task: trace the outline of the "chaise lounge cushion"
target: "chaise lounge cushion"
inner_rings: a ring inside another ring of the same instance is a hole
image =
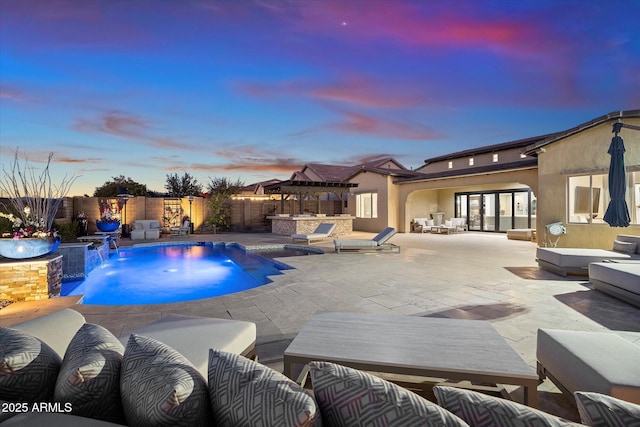
[[[78,331],[67,348],[57,380],[54,393],[54,400],[58,402],[70,403],[72,407],[72,414],[121,424],[125,421],[120,392],[120,376],[122,357],[124,353],[124,348],[117,338],[102,326],[86,323]]]
[[[640,403],[640,347],[613,333],[559,330],[553,329],[539,329],[537,336],[537,360],[560,384],[570,392],[583,391],[597,392],[636,403]]]
[[[633,242],[627,242],[616,240],[614,240],[613,249],[615,251],[623,253],[632,254],[636,253],[637,247],[637,243]]]
[[[203,377],[207,377],[208,361],[208,352],[210,347],[237,354],[247,354],[247,349],[254,349],[256,338],[256,325],[252,322],[171,314],[169,314],[151,323],[136,329],[132,333],[155,339],[177,350],[193,364]],[[123,337],[119,340],[125,345],[128,341],[128,337]]]
[[[590,280],[597,280],[617,287],[629,292],[637,294],[640,299],[640,261],[633,263],[618,262],[598,263],[591,263],[588,268]]]
[[[576,392],[574,394],[578,410],[582,423],[592,427],[623,427],[636,426],[640,425],[640,405],[631,403],[626,401],[597,393],[589,392]]]
[[[334,240],[334,243],[336,250],[347,249],[366,249],[382,247],[388,240],[396,234],[395,228],[391,227],[387,227],[370,240],[362,239],[343,240],[339,239]]]
[[[209,397],[215,420],[215,425],[220,427],[249,426],[269,426],[310,427],[319,422],[319,414],[314,400],[303,388],[280,373],[237,354],[211,349],[209,353],[209,370],[208,377]]]
[[[578,424],[560,418],[512,401],[487,395],[473,391],[444,386],[435,386],[433,390],[439,405],[462,419],[472,426],[577,426]]]
[[[123,356],[120,386],[125,417],[128,425],[145,426],[190,426],[213,425],[213,416],[209,405],[206,381],[190,362],[185,357],[169,346],[151,338],[132,334],[129,339]]]
[[[40,339],[26,332],[8,328],[0,327],[0,400],[32,403],[41,402],[48,402],[52,400],[57,377],[61,364],[61,360],[58,354]]]
[[[380,426],[424,426],[428,425],[441,426],[468,426],[465,422],[433,403],[401,387],[367,373],[347,367],[327,362],[311,362],[309,366],[314,393],[320,409],[324,425],[346,427],[365,425]]]
[[[559,267],[570,268],[586,268],[590,262],[601,262],[605,260],[613,259],[626,260],[631,259],[630,255],[602,249],[586,248],[537,248],[536,258],[542,260]]]

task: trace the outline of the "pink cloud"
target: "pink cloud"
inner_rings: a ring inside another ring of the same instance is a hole
[[[112,110],[106,112],[97,118],[87,119],[77,119],[73,127],[77,131],[85,133],[105,133],[129,139],[133,139],[146,145],[158,148],[175,149],[183,149],[193,151],[201,151],[201,147],[180,142],[170,137],[159,137],[152,135],[154,129],[153,122],[137,115],[117,110]]]
[[[409,140],[435,140],[443,138],[443,134],[427,126],[384,119],[354,112],[344,112],[345,121],[329,125],[329,128],[343,132],[360,134],[364,134],[380,138],[400,139]]]

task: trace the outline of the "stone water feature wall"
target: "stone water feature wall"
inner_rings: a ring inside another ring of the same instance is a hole
[[[6,299],[14,302],[42,300],[47,299],[51,296],[55,296],[59,295],[61,286],[63,273],[62,266],[62,255],[53,255],[42,259],[30,260],[3,260],[0,264],[0,299]]]

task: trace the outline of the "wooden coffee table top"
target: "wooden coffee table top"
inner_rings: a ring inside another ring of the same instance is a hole
[[[291,364],[316,360],[330,361],[361,369],[379,368],[383,372],[431,375],[452,373],[459,378],[473,378],[491,379],[500,384],[500,379],[538,381],[537,373],[509,345],[488,321],[336,312],[316,313],[303,328],[285,351],[285,375]],[[504,381],[505,384],[515,384],[521,381]]]

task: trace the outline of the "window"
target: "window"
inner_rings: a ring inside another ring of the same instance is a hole
[[[607,173],[590,175],[572,176],[568,178],[567,196],[568,200],[568,210],[567,217],[569,223],[606,224],[603,218],[610,201]],[[640,224],[640,196],[640,172],[627,172],[627,192],[625,197],[628,206],[632,224]]]
[[[522,153],[520,154],[520,158],[526,158],[527,157],[526,154]]]
[[[448,163],[448,168],[451,169],[453,168],[453,163],[454,162],[450,161]]]
[[[492,161],[495,162],[493,163],[498,162],[498,157],[499,157],[497,153],[495,154],[493,154],[492,159]]]
[[[474,158],[472,157],[470,158],[469,159],[469,166],[473,166],[474,164]]]
[[[363,193],[356,195],[356,218],[377,218],[377,193]]]

